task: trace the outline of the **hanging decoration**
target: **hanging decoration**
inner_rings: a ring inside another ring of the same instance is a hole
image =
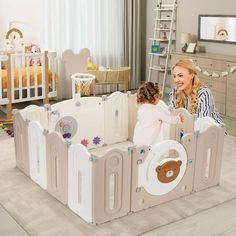
[[[224,77],[235,72],[236,72],[236,66],[232,66],[229,70],[230,71],[214,72],[213,70],[212,74],[208,71],[204,69],[204,71],[199,65],[198,66],[194,60],[190,59],[195,65],[196,70],[202,74],[209,77],[217,78]]]

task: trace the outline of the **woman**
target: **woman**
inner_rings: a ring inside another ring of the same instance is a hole
[[[213,96],[209,88],[208,88],[201,83],[197,76],[195,65],[189,60],[179,60],[172,68],[172,72],[174,79],[175,87],[170,94],[169,107],[172,108],[178,108],[183,107],[188,110],[191,114],[195,114],[199,117],[203,117],[208,116],[214,119],[218,124],[222,125],[223,123],[222,119],[219,113],[216,109]]]

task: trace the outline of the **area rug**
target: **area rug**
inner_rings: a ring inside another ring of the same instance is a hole
[[[10,137],[14,137],[13,121],[11,120],[4,120],[0,121],[0,128],[6,132]]]
[[[29,235],[52,236],[72,236],[89,235],[104,236],[117,235],[128,236],[141,235],[168,224],[181,220],[212,208],[226,202],[236,198],[236,171],[235,173],[236,160],[235,156],[236,150],[236,137],[228,135],[225,139],[220,185],[181,198],[135,213],[122,217],[100,225],[94,225],[88,224],[70,210],[41,188],[15,167],[15,157],[14,140],[10,138],[0,142],[0,203],[4,208]]]

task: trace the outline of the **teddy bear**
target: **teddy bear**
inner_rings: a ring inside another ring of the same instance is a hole
[[[172,161],[168,161],[161,165],[159,165],[156,167],[157,177],[158,180],[163,183],[169,183],[176,179],[180,171],[180,166],[182,165],[182,161],[180,160],[176,161],[174,160],[170,160]]]

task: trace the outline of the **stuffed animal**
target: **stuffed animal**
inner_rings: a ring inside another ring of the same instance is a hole
[[[26,46],[26,53],[40,53],[41,51],[38,45],[34,44],[29,44],[31,45]],[[31,57],[30,60],[29,64],[31,65],[29,66],[33,66],[35,65],[40,66],[42,65],[41,61],[39,57]]]

